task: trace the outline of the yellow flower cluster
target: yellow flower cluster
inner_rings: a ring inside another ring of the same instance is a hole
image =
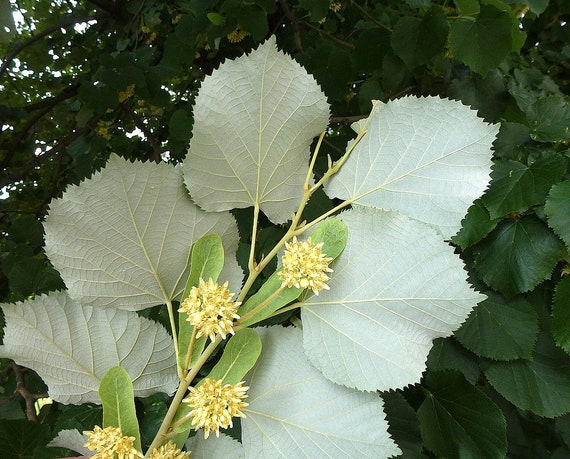
[[[99,136],[103,137],[107,141],[111,139],[112,137],[110,133],[109,132],[108,128],[111,124],[111,122],[110,121],[106,121],[100,120],[97,125],[96,129],[95,130]]]
[[[219,285],[210,278],[207,283],[201,278],[198,287],[192,287],[188,297],[181,303],[179,312],[183,312],[188,314],[186,320],[191,324],[196,327],[197,332],[195,337],[208,336],[213,342],[217,334],[221,335],[224,340],[228,334],[234,334],[233,325],[234,320],[241,318],[236,312],[241,303],[232,301],[233,294],[229,290],[227,281],[223,285]]]
[[[91,456],[92,459],[138,459],[144,457],[133,445],[134,437],[123,436],[121,430],[115,427],[107,427],[103,429],[96,425],[93,431],[85,431],[84,434],[88,436],[88,441],[84,446],[91,451],[96,451],[95,455]]]
[[[329,264],[332,258],[327,257],[321,250],[323,243],[313,244],[310,238],[305,242],[299,242],[295,236],[292,241],[285,244],[285,251],[282,260],[283,266],[281,271],[279,271],[279,277],[282,283],[282,287],[310,288],[317,296],[321,290],[330,288],[325,283],[331,278],[326,274],[332,272]]]
[[[207,439],[211,432],[215,432],[216,436],[219,437],[219,431],[220,427],[225,429],[233,426],[232,417],[246,417],[241,410],[249,404],[243,401],[247,397],[246,393],[249,387],[243,386],[244,380],[237,384],[222,384],[222,380],[217,380],[205,378],[202,384],[197,387],[190,387],[188,397],[182,401],[188,404],[192,409],[188,416],[192,418],[192,424],[196,430],[204,428],[204,437]]]
[[[121,104],[123,102],[132,96],[134,92],[135,86],[134,84],[127,86],[125,90],[118,93],[118,99]]]
[[[153,449],[152,453],[150,454],[149,459],[190,459],[190,452],[184,452],[178,449],[173,443],[169,442],[164,445],[158,448]]]
[[[250,35],[250,33],[243,29],[238,25],[232,32],[227,35],[228,40],[232,43],[236,43],[242,41],[246,36]]]

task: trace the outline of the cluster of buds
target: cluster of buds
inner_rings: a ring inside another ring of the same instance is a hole
[[[196,430],[203,428],[206,440],[212,431],[218,437],[220,428],[227,428],[233,426],[232,417],[245,417],[242,409],[249,405],[244,400],[248,397],[246,393],[249,387],[243,386],[244,380],[236,384],[223,384],[222,380],[217,380],[205,378],[201,384],[196,387],[190,387],[188,397],[182,401],[188,404],[192,410],[188,416],[192,418],[192,424]]]
[[[333,260],[322,252],[322,242],[316,244],[311,242],[311,238],[304,242],[298,241],[295,236],[292,241],[285,244],[285,251],[282,260],[283,266],[279,274],[280,279],[283,287],[310,288],[317,296],[321,290],[330,288],[326,283],[330,278],[327,274],[333,271],[328,264]]]

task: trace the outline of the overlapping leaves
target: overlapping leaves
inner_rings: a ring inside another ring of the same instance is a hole
[[[50,397],[63,403],[100,403],[98,392],[101,380],[107,371],[114,366],[122,366],[129,374],[133,382],[135,396],[146,396],[156,392],[172,393],[176,388],[178,381],[171,337],[161,325],[139,316],[135,313],[114,308],[105,309],[82,306],[61,291],[26,302],[2,306],[6,319],[4,344],[0,349],[1,357],[10,358],[19,364],[35,370],[48,385]]]

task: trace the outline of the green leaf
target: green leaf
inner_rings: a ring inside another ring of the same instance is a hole
[[[190,139],[191,135],[192,118],[185,109],[179,109],[174,112],[170,118],[169,123],[169,138],[179,141],[186,142]]]
[[[217,26],[222,26],[226,23],[226,18],[218,13],[212,12],[208,12],[207,15],[208,20],[213,24]]]
[[[542,152],[540,156],[528,166],[517,161],[507,160],[499,160],[494,163],[491,184],[482,200],[488,209],[492,218],[498,218],[510,213],[521,212],[532,206],[543,203],[552,184],[560,181],[565,171],[566,165],[565,159],[559,154],[554,152]]]
[[[458,245],[464,250],[480,241],[490,233],[497,225],[501,219],[499,218],[491,218],[487,209],[483,204],[482,200],[478,198],[469,209],[465,218],[462,222],[462,228],[452,239],[453,243]]]
[[[459,370],[470,384],[475,384],[479,378],[481,373],[476,357],[458,343],[452,336],[447,338],[438,338],[434,341],[426,362],[428,371],[445,370]]]
[[[539,98],[528,108],[526,112],[531,130],[531,137],[535,140],[541,142],[552,142],[563,141],[570,138],[570,105],[566,102],[564,98],[556,96],[548,96],[550,97]]]
[[[50,436],[50,430],[49,425],[25,420],[0,420],[0,447],[3,457],[17,459],[36,459],[34,452],[35,448],[42,445],[45,445]]]
[[[539,331],[538,316],[533,306],[523,298],[516,298],[509,301],[494,293],[487,291],[488,299],[479,304],[472,312],[460,329],[455,332],[456,338],[467,348],[479,356],[500,360],[511,360],[519,358],[531,358]]]
[[[204,235],[193,244],[191,253],[190,272],[184,291],[181,297],[183,299],[187,298],[190,293],[191,288],[199,285],[200,279],[217,281],[224,265],[224,251],[221,238],[217,234]],[[186,363],[186,354],[190,343],[193,330],[194,327],[186,320],[188,314],[184,313],[179,313],[179,347],[180,353],[178,357],[178,362],[179,368],[183,369]],[[195,341],[189,365],[190,367],[200,355],[208,337],[200,337]]]
[[[475,112],[458,102],[432,97],[421,98],[406,97],[385,104],[376,103],[370,116],[359,124],[367,133],[355,148],[342,168],[326,185],[325,191],[329,196],[354,200],[359,204],[389,210],[396,210],[410,217],[434,226],[446,237],[451,237],[460,229],[462,219],[473,201],[481,195],[487,186],[491,163],[491,145],[499,126],[486,124]]]
[[[505,457],[507,451],[506,422],[501,410],[481,391],[467,382],[459,372],[444,371],[427,374],[425,383],[428,394],[417,412],[424,445],[439,457],[477,457],[482,458]]]
[[[60,199],[52,201],[47,219],[44,225],[46,234],[46,252],[55,268],[59,271],[72,297],[86,305],[105,307],[111,306],[136,311],[179,298],[188,276],[188,261],[192,243],[204,234],[217,233],[222,237],[226,251],[226,278],[234,285],[240,285],[242,274],[234,255],[239,241],[234,218],[229,213],[207,214],[192,203],[185,192],[180,171],[165,163],[129,162],[113,154],[105,168],[78,186],[70,186]]]
[[[238,320],[241,326],[249,326],[259,322],[271,316],[274,312],[290,303],[299,297],[304,289],[292,287],[284,290],[276,296],[275,293],[280,289],[282,282],[279,277],[278,272],[274,272],[264,283],[257,292],[248,299],[239,309],[238,313],[242,319]],[[263,308],[247,317],[245,316],[267,300],[267,303]]]
[[[297,457],[318,458],[325,452],[331,457],[355,458],[370,457],[388,457],[401,453],[387,432],[388,425],[385,419],[382,400],[374,393],[367,393],[334,384],[327,379],[306,360],[301,343],[302,335],[300,329],[276,327],[259,329],[264,350],[249,376],[248,406],[244,410],[246,418],[242,419],[242,439],[246,457]]]
[[[16,28],[14,23],[12,9],[11,10],[10,0],[0,0],[0,44],[4,45],[5,44],[9,43],[12,38],[16,35]]]
[[[299,6],[309,11],[310,16],[312,22],[317,22],[326,17],[328,13],[330,5],[330,0],[299,0]]]
[[[297,208],[303,193],[303,186],[308,170],[309,148],[314,137],[327,127],[329,108],[326,99],[313,77],[288,56],[278,51],[273,37],[249,55],[225,62],[212,75],[205,78],[195,102],[193,135],[184,164],[185,182],[193,199],[205,210],[215,212],[258,205],[274,224],[285,222]]]
[[[443,241],[433,228],[397,213],[355,206],[351,210],[341,213],[339,219],[346,224],[350,236],[346,248],[336,261],[329,282],[330,290],[323,290],[319,296],[310,296],[302,308],[303,338],[306,354],[311,363],[333,382],[368,391],[399,388],[420,380],[434,338],[448,336],[463,322],[471,310],[484,296],[472,290],[467,282],[462,262],[454,253],[454,249]]]
[[[570,355],[570,277],[565,277],[559,281],[556,287],[553,301],[552,312],[552,321],[553,335],[557,345],[561,347]]]
[[[562,253],[563,244],[544,223],[534,216],[530,215],[516,220],[502,222],[476,249],[475,268],[481,279],[488,285],[501,293],[507,298],[531,290],[541,282],[549,278]]]
[[[478,0],[454,0],[454,2],[457,6],[462,16],[468,16],[477,17],[480,12],[480,5]]]
[[[505,398],[520,409],[528,410],[540,416],[551,418],[570,412],[570,357],[554,345],[552,338],[545,334],[541,334],[532,360],[520,360],[509,362],[487,362],[482,368],[491,385]]]
[[[322,252],[328,257],[335,259],[344,249],[347,243],[348,235],[346,225],[336,218],[329,218],[320,224],[310,235],[312,242],[317,243],[323,242]],[[265,319],[282,307],[297,299],[305,289],[292,287],[286,289],[278,295],[273,298],[259,311],[246,318],[239,321],[240,326],[248,326],[259,322]],[[270,298],[280,288],[282,283],[280,279],[278,271],[270,276],[258,291],[247,300],[238,312],[242,318],[248,313]]]
[[[172,393],[176,388],[178,381],[171,337],[163,327],[134,313],[113,308],[105,309],[83,306],[72,300],[63,292],[54,292],[22,303],[1,305],[5,316],[4,344],[0,349],[0,356],[12,359],[21,365],[36,371],[49,387],[50,398],[65,404],[100,403],[98,391],[101,380],[107,371],[114,366],[122,366],[129,374],[133,383],[136,396],[146,396],[158,392]]]
[[[103,407],[103,427],[115,427],[119,428],[124,436],[134,437],[134,447],[141,452],[141,446],[139,428],[136,412],[133,386],[130,376],[123,368],[117,366],[109,369],[101,381],[99,392]]]
[[[223,384],[236,384],[243,380],[248,371],[253,367],[261,352],[262,346],[259,336],[255,330],[248,328],[240,330],[230,339],[225,347],[221,358],[208,375],[209,378],[223,381]]]
[[[512,47],[512,21],[509,13],[498,9],[494,6],[483,4],[477,17],[461,17],[452,24],[449,37],[453,56],[466,64],[474,71],[483,75],[500,64],[506,58]]]
[[[433,6],[422,18],[406,16],[399,19],[395,25],[391,37],[391,46],[394,51],[405,63],[410,70],[414,68],[427,63],[438,54],[442,53],[447,40],[448,28],[448,22],[444,12],[439,6]]]
[[[565,243],[570,250],[570,181],[566,181],[555,185],[551,189],[546,201],[544,210],[548,220],[548,224]]]
[[[422,450],[422,443],[417,416],[415,411],[409,404],[400,392],[390,391],[381,394],[384,404],[384,408],[389,424],[388,430],[390,434],[402,451],[404,457],[413,457],[420,458]]]

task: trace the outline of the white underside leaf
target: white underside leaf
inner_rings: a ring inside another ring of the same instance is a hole
[[[57,436],[49,442],[47,446],[52,447],[57,447],[66,448],[85,456],[90,457],[93,453],[92,451],[83,446],[87,442],[88,438],[76,429],[65,429],[58,432]]]
[[[302,333],[299,329],[276,326],[265,329],[258,329],[263,345],[263,350],[259,360],[247,379],[249,406],[243,410],[247,418],[242,419],[242,439],[246,457],[275,459],[280,458],[337,458],[341,459],[384,458],[399,454],[399,450],[388,434],[382,400],[376,393],[366,393],[335,384],[328,380],[307,361],[301,345]]]
[[[242,273],[235,258],[239,236],[234,218],[228,213],[208,214],[192,203],[185,190],[180,170],[166,164],[131,162],[112,155],[106,167],[78,186],[68,187],[62,198],[51,202],[48,217],[44,225],[46,234],[46,252],[53,265],[60,273],[71,296],[83,304],[104,307],[110,306],[130,310],[141,310],[174,299],[182,292],[188,276],[187,263],[192,243],[205,234],[216,233],[221,236],[226,253],[224,280],[230,280],[230,288],[237,288],[241,285]]]
[[[52,399],[65,404],[101,403],[98,392],[101,379],[111,367],[120,366],[128,372],[133,382],[135,396],[144,397],[158,392],[171,393],[177,388],[178,380],[172,338],[160,324],[138,316],[135,312],[126,311],[114,308],[105,309],[82,306],[73,300],[64,292],[53,292],[30,301],[1,305],[5,316],[4,345],[0,347],[0,356],[12,359],[18,364],[36,371],[47,385]]]
[[[482,195],[490,180],[491,162],[491,146],[498,131],[498,125],[489,125],[477,116],[476,112],[456,101],[434,97],[404,97],[385,104],[376,103],[368,119],[355,126],[357,130],[366,129],[366,133],[337,175],[332,178],[325,188],[326,193],[332,197],[355,200],[359,204],[389,210],[396,210],[410,217],[427,223],[438,229],[445,238],[450,238],[459,230],[463,218],[474,200]]]
[[[400,388],[419,381],[425,368],[425,362],[434,338],[448,336],[464,322],[472,308],[486,297],[472,290],[468,283],[462,261],[431,227],[395,212],[357,206],[337,217],[348,226],[348,244],[333,266],[334,271],[329,282],[330,290],[323,290],[319,296],[310,296],[302,309],[304,347],[310,362],[332,381],[362,390],[384,390]]]
[[[329,113],[329,107],[325,96],[312,76],[289,56],[277,50],[274,36],[248,55],[226,62],[204,79],[193,109],[194,118],[193,135],[184,165],[185,182],[194,201],[207,211],[217,211],[248,207],[258,204],[261,210],[275,223],[285,222],[297,208],[303,193],[303,184],[308,170],[309,150],[313,138],[327,128]]]
[[[245,457],[243,445],[229,436],[221,433],[219,437],[210,436],[205,440],[202,430],[186,442],[187,451],[191,451],[191,459],[241,459]]]

